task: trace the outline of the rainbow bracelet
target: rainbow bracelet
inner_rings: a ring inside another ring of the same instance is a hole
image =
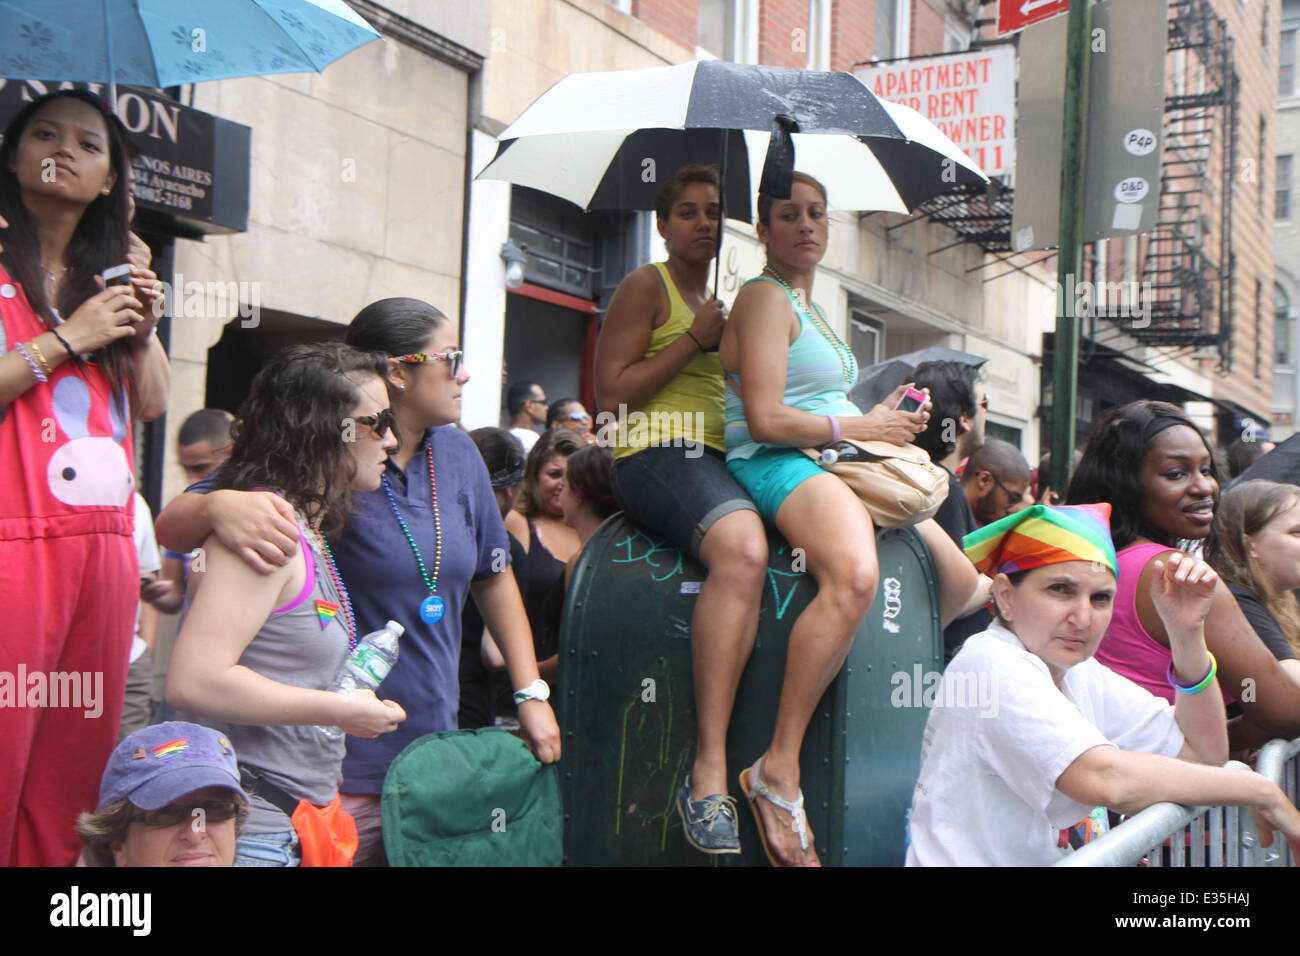
[[[1217,661],[1212,653],[1207,650],[1207,655],[1210,660],[1210,667],[1204,677],[1197,682],[1190,684],[1185,684],[1177,680],[1172,659],[1169,664],[1167,674],[1167,680],[1176,692],[1187,694],[1196,694],[1210,686],[1214,682],[1217,672]]]

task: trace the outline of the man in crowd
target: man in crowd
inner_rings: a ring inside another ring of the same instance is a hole
[[[164,549],[161,573],[156,580],[143,586],[142,597],[148,605],[142,606],[142,616],[156,618],[147,632],[156,632],[153,651],[153,699],[161,704],[158,715],[159,719],[170,719],[170,710],[162,701],[162,693],[177,627],[158,627],[157,615],[162,614],[176,614],[181,606],[189,574],[190,556]],[[210,475],[230,456],[232,415],[222,409],[202,409],[189,415],[182,424],[177,437],[177,456],[189,485]]]
[[[971,453],[961,477],[960,484],[975,520],[981,527],[1005,517],[1021,502],[1030,486],[1030,467],[1020,450],[1010,443],[996,439],[989,439]]]
[[[509,432],[520,441],[526,454],[537,440],[539,429],[546,425],[549,407],[545,394],[540,385],[534,382],[521,381],[510,384],[507,394],[507,410],[511,418],[508,427]]]
[[[546,428],[563,428],[574,432],[589,446],[597,441],[592,426],[592,419],[580,401],[570,398],[562,398],[551,404],[546,420]]]
[[[926,431],[916,436],[914,443],[928,452],[932,460],[948,472],[949,494],[935,517],[936,522],[960,545],[963,537],[979,527],[954,472],[960,462],[983,442],[987,398],[982,388],[977,386],[978,368],[964,363],[942,361],[924,363],[915,368],[914,379],[916,389],[929,389],[932,405]]]

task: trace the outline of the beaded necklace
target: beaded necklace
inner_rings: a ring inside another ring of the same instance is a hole
[[[762,271],[777,282],[787,293],[796,304],[795,308],[808,316],[814,325],[833,348],[841,364],[845,382],[852,386],[854,379],[853,366],[855,361],[850,348],[829,325],[821,314],[820,308],[814,301],[812,310],[808,309],[802,290],[794,290],[775,269],[769,265],[765,265]]]
[[[343,622],[349,637],[348,653],[351,654],[358,642],[357,628],[349,594],[324,535],[316,527],[308,525],[319,545],[320,549],[326,560],[327,571],[341,600],[341,609],[343,613]]]
[[[435,555],[433,576],[430,577],[418,548],[399,510],[385,473],[382,477],[382,484],[397,522],[416,560],[420,574],[431,595],[420,604],[420,618],[428,623],[437,623],[445,615],[445,603],[436,593],[442,553],[442,533],[438,505],[431,437],[426,442],[427,457],[435,528]]]

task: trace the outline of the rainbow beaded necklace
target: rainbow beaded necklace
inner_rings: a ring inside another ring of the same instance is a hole
[[[357,627],[349,594],[337,567],[336,563],[325,537],[315,526],[309,526],[326,560],[327,571],[341,600],[341,609],[343,613],[344,622],[349,638],[348,654],[351,654],[358,642]]]
[[[435,528],[435,553],[433,574],[431,578],[411,533],[399,510],[386,473],[382,477],[382,484],[397,522],[415,558],[421,576],[431,595],[420,604],[420,618],[428,623],[437,623],[445,613],[445,603],[436,593],[442,553],[442,532],[438,504],[432,445],[432,437],[425,440]]]

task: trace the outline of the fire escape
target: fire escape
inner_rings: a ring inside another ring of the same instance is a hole
[[[1167,89],[1163,122],[1163,164],[1159,213],[1154,231],[1138,238],[1137,274],[1151,298],[1150,325],[1138,330],[1126,316],[1113,319],[1126,333],[1147,346],[1214,350],[1222,373],[1231,369],[1232,235],[1232,173],[1235,161],[1237,81],[1233,67],[1232,39],[1208,0],[1170,0],[1166,63]],[[984,269],[1004,263],[1012,267],[990,278],[997,278],[1036,263],[1012,264],[1009,260],[1025,258],[1012,251],[1011,233],[1013,189],[994,180],[988,187],[964,187],[936,197],[917,209],[917,215],[944,225],[997,258],[975,268]]]
[[[1237,81],[1233,68],[1232,39],[1207,0],[1171,0],[1168,44],[1171,87],[1166,96],[1160,207],[1155,231],[1139,240],[1145,254],[1141,257],[1140,274],[1152,297],[1150,327],[1132,330],[1133,336],[1146,345],[1217,349],[1221,371],[1231,370],[1232,203],[1231,177],[1235,164]]]

